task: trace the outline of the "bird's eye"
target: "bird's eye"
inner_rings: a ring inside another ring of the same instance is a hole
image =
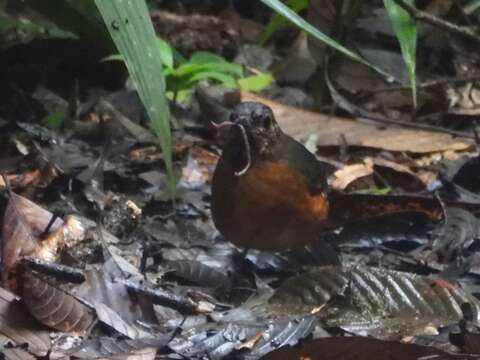
[[[271,124],[271,120],[270,116],[264,114],[260,114],[255,116],[254,117],[254,121],[256,125],[256,126],[267,129],[269,128]]]
[[[264,127],[266,129],[270,128],[271,123],[271,119],[270,116],[266,115],[263,115],[262,118],[261,123],[263,128]]]

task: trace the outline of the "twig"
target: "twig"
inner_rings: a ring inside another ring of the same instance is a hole
[[[86,280],[83,271],[79,269],[43,260],[39,258],[30,256],[27,256],[22,258],[23,263],[32,269],[44,274],[53,276],[57,279],[77,283],[81,283]]]
[[[458,131],[433,125],[417,123],[399,120],[396,120],[388,118],[375,115],[372,115],[367,117],[363,116],[359,116],[355,117],[356,120],[361,122],[368,123],[374,123],[388,125],[393,125],[406,128],[423,130],[428,131],[442,133],[454,136],[461,137],[468,139],[474,139],[473,135],[466,132]]]
[[[421,83],[417,85],[417,88],[426,88],[438,86],[443,85],[454,84],[456,85],[469,82],[478,81],[480,80],[480,75],[476,75],[478,76],[474,76],[451,78],[445,78],[434,80],[429,80]],[[384,87],[371,90],[370,92],[374,93],[394,91],[405,90],[410,90],[410,85],[401,85],[397,86]]]
[[[199,306],[191,299],[162,289],[154,288],[140,284],[138,284],[130,280],[120,279],[116,279],[115,281],[122,284],[130,290],[136,293],[146,295],[152,298],[156,303],[169,307],[173,308],[184,314],[194,314],[198,313]]]
[[[466,37],[476,42],[480,42],[480,38],[479,34],[469,28],[464,26],[460,26],[437,17],[433,15],[423,11],[408,3],[404,0],[394,0],[395,2],[407,12],[408,12],[410,16],[416,20],[423,21],[446,31],[459,35]]]
[[[48,234],[51,228],[56,220],[59,219],[59,215],[57,213],[53,213],[47,225],[43,231],[40,236],[40,239],[44,239]]]
[[[392,119],[378,115],[362,108],[352,103],[343,96],[333,85],[330,80],[327,66],[325,68],[324,75],[325,81],[329,90],[334,103],[342,109],[348,112],[355,117],[355,120],[366,123],[372,123],[388,125],[392,125],[409,128],[443,133],[455,136],[472,139],[475,137],[468,133],[452,130],[437,126],[431,125]]]

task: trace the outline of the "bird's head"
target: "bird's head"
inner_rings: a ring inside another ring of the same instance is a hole
[[[258,102],[242,102],[234,108],[228,121],[215,126],[218,130],[219,140],[225,154],[231,158],[231,160],[242,165],[236,173],[239,176],[243,175],[249,168],[258,156],[262,156],[268,149],[280,136],[282,132],[275,119],[272,110],[267,106]]]

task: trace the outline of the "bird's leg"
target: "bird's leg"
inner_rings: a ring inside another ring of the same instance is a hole
[[[251,274],[248,273],[248,267],[246,261],[247,254],[249,250],[248,248],[244,248],[241,253],[235,255],[233,261],[234,271],[231,277],[227,293],[229,294],[228,297],[230,301],[237,300],[244,297],[247,293],[249,297],[253,290],[253,283]]]
[[[244,248],[240,256],[241,257],[237,259],[238,263],[237,263],[239,270],[239,272],[243,273],[245,269],[246,261],[249,248]]]

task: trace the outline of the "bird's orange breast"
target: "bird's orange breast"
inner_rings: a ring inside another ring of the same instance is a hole
[[[314,195],[309,192],[306,179],[299,173],[286,161],[263,161],[253,165],[245,175],[239,177],[234,175],[234,171],[226,161],[220,160],[214,175],[212,187],[212,214],[216,225],[222,234],[230,241],[239,246],[273,250],[289,248],[304,245],[315,240],[318,236],[319,228],[328,215],[328,201],[323,195]]]
[[[279,208],[297,218],[307,222],[317,222],[325,219],[328,213],[328,203],[324,196],[318,195],[311,195],[308,189],[306,179],[292,168],[287,162],[283,161],[275,162],[266,161],[257,166],[253,166],[244,177],[240,177],[235,191],[238,202],[248,202],[250,207],[261,207],[274,210]]]

